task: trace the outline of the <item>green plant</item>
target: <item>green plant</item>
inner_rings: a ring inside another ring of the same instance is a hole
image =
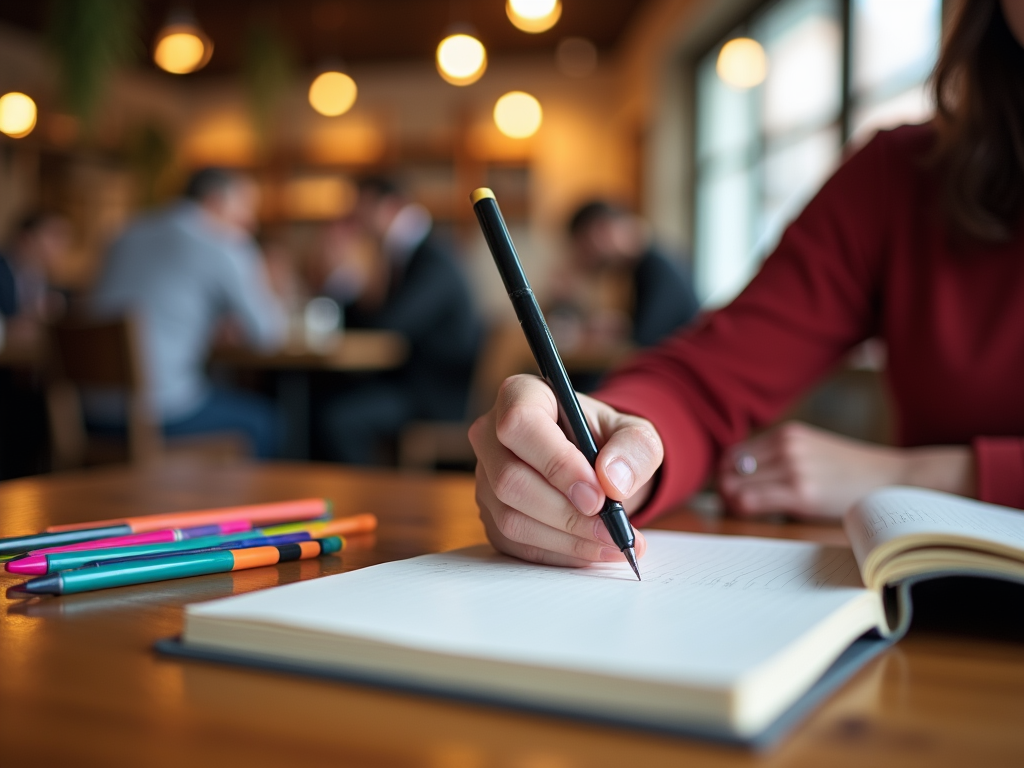
[[[136,130],[129,144],[128,160],[139,186],[139,201],[144,208],[149,208],[164,202],[168,196],[169,175],[173,175],[174,147],[172,141],[161,126],[152,122],[144,124]]]
[[[258,138],[264,150],[269,149],[279,104],[292,79],[293,73],[292,57],[286,44],[267,21],[254,21],[248,29],[245,40],[243,64],[243,77],[247,100]]]
[[[50,4],[49,39],[58,61],[62,95],[67,108],[80,118],[86,131],[92,128],[97,109],[109,83],[110,76],[116,67],[131,63],[143,48],[138,32],[140,17],[139,0],[56,0]]]

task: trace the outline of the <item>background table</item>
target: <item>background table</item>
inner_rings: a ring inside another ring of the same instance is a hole
[[[292,369],[341,371],[348,372],[369,372],[397,368],[407,359],[409,348],[408,342],[402,335],[391,331],[379,330],[349,330],[327,340],[323,347],[313,348],[303,344],[290,344],[278,350],[266,352],[242,346],[223,346],[215,348],[211,355],[211,362],[239,368],[288,370]]]
[[[407,360],[410,345],[400,333],[380,330],[350,330],[329,339],[322,348],[312,348],[303,344],[292,343],[279,350],[262,351],[242,346],[217,347],[212,351],[209,362],[213,366],[236,370],[267,371],[274,374],[278,401],[286,431],[282,449],[284,458],[305,460],[310,454],[311,387],[310,374],[316,371],[329,371],[347,373],[370,373],[397,369]]]
[[[27,533],[51,524],[139,513],[313,496],[334,498],[339,514],[374,511],[381,520],[378,534],[354,538],[342,556],[47,600],[13,601],[0,597],[0,744],[3,765],[144,766],[387,766],[549,768],[680,766],[933,766],[1022,765],[1024,757],[1024,646],[987,640],[914,633],[860,672],[775,751],[761,755],[711,744],[274,673],[158,657],[150,650],[155,640],[180,632],[183,605],[483,541],[469,478],[419,476],[318,466],[281,464],[214,469],[185,465],[52,476],[0,484],[0,536]],[[659,521],[659,528],[773,535],[836,542],[845,540],[840,529],[711,521],[682,510]],[[16,582],[4,573],[0,588]]]

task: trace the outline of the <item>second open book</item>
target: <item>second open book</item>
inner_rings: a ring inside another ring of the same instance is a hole
[[[845,524],[853,549],[782,540],[647,531],[648,551],[642,562],[643,583],[636,582],[626,565],[599,565],[577,570],[532,565],[498,555],[484,546],[412,559],[189,607],[182,641],[163,647],[172,652],[283,668],[605,720],[753,742],[794,717],[802,704],[820,696],[906,629],[909,618],[909,585],[913,580],[954,573],[1024,580],[1024,513],[933,492],[898,488],[875,493],[849,512]]]

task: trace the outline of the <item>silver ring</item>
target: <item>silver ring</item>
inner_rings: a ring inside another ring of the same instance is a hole
[[[758,465],[756,458],[748,453],[742,453],[736,457],[734,464],[736,472],[740,475],[747,476],[752,475],[757,471]]]

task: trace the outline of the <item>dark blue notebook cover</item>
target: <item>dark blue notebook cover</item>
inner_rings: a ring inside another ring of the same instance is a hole
[[[830,695],[872,659],[893,643],[889,640],[866,635],[855,642],[838,658],[821,678],[788,710],[766,729],[752,738],[740,736],[728,729],[694,725],[667,725],[628,717],[603,717],[559,707],[546,707],[542,703],[521,701],[500,696],[489,697],[475,692],[471,694],[457,690],[416,684],[402,679],[319,665],[285,661],[261,656],[224,652],[188,646],[177,637],[157,641],[155,649],[165,655],[252,667],[268,670],[316,677],[410,693],[437,696],[457,701],[500,707],[509,707],[534,713],[712,741],[756,749],[766,749],[777,743]]]

